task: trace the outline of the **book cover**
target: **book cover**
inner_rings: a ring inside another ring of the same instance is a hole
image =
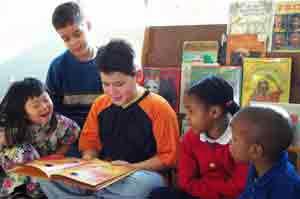
[[[297,151],[300,152],[300,104],[284,103],[279,103],[261,102],[251,102],[250,105],[253,106],[264,107],[268,107],[272,108],[273,106],[278,107],[279,107],[285,110],[289,113],[292,123],[293,124],[295,129],[295,133],[293,141],[291,146],[291,150],[296,149],[293,151]]]
[[[183,104],[184,91],[194,83],[210,75],[215,75],[221,77],[227,81],[233,88],[234,94],[234,98],[235,102],[239,104],[240,103],[242,75],[242,71],[241,67],[237,66],[218,66],[194,65],[185,63],[184,65],[183,63],[182,74],[181,88],[180,105],[180,113],[184,113],[185,112]]]
[[[113,165],[109,162],[103,161],[98,159],[94,159],[89,161],[84,160],[75,158],[59,158],[55,159],[45,159],[35,160],[26,164],[18,166],[9,171],[21,175],[23,175],[52,180],[62,181],[67,184],[75,185],[91,190],[98,190],[115,182],[129,175],[135,171],[135,169],[124,166],[117,166]]]
[[[242,106],[248,106],[250,101],[276,102],[289,102],[290,89],[291,79],[291,58],[245,58],[243,70],[243,85],[242,102]]]
[[[176,67],[144,67],[144,87],[150,91],[158,94],[165,98],[176,112],[178,112],[179,108],[180,84],[180,74],[181,76],[180,68]]]
[[[233,1],[230,5],[229,11],[230,15],[227,30],[228,35],[233,34],[258,34],[258,40],[261,41],[268,42],[270,31],[271,33],[272,13],[274,8],[274,4],[272,0],[262,0],[244,1],[238,0],[240,1]]]
[[[247,57],[252,57],[256,58],[261,57],[265,57],[266,55],[266,47],[265,42],[261,41],[259,41],[257,35],[255,34],[239,34],[237,35],[229,35],[227,39],[226,59],[226,63],[227,65],[238,66],[243,66],[243,59]]]
[[[300,52],[300,1],[287,1],[285,2],[277,2],[275,6],[275,13],[273,19],[273,26],[271,35],[272,37],[271,47],[271,51],[276,52]]]
[[[216,64],[217,62],[218,55],[219,45],[217,41],[185,41],[183,45],[182,62],[196,62],[200,64]]]

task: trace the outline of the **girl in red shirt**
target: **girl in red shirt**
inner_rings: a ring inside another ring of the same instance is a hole
[[[235,162],[232,157],[229,150],[229,143],[231,139],[231,132],[227,128],[230,119],[234,113],[238,111],[239,107],[233,100],[233,89],[226,81],[221,78],[214,76],[210,76],[197,82],[190,88],[186,92],[184,99],[187,120],[191,128],[186,132],[182,139],[180,149],[177,172],[177,185],[178,189],[162,188],[156,189],[151,193],[150,198],[155,199],[166,198],[179,199],[232,199],[237,198],[244,188],[246,182],[247,170],[247,165]]]

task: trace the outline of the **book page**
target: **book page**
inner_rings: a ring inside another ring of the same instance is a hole
[[[95,159],[78,166],[66,169],[59,173],[54,173],[56,174],[52,175],[53,179],[57,179],[57,180],[61,179],[61,176],[71,179],[75,181],[90,185],[94,187],[102,183],[104,183],[134,170],[135,169],[123,166],[113,166],[111,163]]]
[[[65,169],[78,166],[85,163],[86,161],[75,158],[63,158],[65,159],[60,159],[42,160],[36,160],[32,162],[27,164],[26,166],[28,166],[40,169],[41,171],[45,173],[48,177],[55,173],[58,173]]]

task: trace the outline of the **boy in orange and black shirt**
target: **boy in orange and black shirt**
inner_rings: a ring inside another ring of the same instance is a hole
[[[179,132],[176,114],[166,100],[158,95],[147,91],[137,84],[142,72],[136,69],[133,63],[134,53],[130,45],[122,40],[114,40],[109,43],[98,53],[96,58],[102,81],[104,95],[98,97],[91,108],[82,131],[79,143],[79,148],[84,159],[100,158],[110,160],[115,164],[124,164],[140,170],[125,179],[115,183],[108,187],[92,194],[93,198],[146,198],[151,190],[157,187],[164,186],[165,182],[159,172],[164,169],[169,168],[175,165],[177,153],[177,147],[179,139]],[[46,182],[42,184],[43,191],[48,195],[49,199],[57,197],[64,198],[88,198],[83,190],[67,187],[67,191]]]

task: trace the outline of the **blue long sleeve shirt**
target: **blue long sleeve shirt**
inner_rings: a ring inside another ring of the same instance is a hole
[[[268,171],[264,175],[260,177],[257,176],[256,170],[254,166],[250,166],[249,170],[247,183],[245,191],[241,194],[240,199],[300,199],[300,178],[293,166],[288,160],[287,152],[284,152],[281,156],[278,162]]]
[[[95,59],[85,62],[81,62],[77,60],[68,50],[53,60],[48,71],[46,82],[46,84],[50,92],[50,94],[54,104],[54,109],[61,114],[73,120],[81,127],[83,126],[84,122],[89,111],[91,105],[97,96],[99,96],[102,92],[102,86],[99,73],[96,66]]]

